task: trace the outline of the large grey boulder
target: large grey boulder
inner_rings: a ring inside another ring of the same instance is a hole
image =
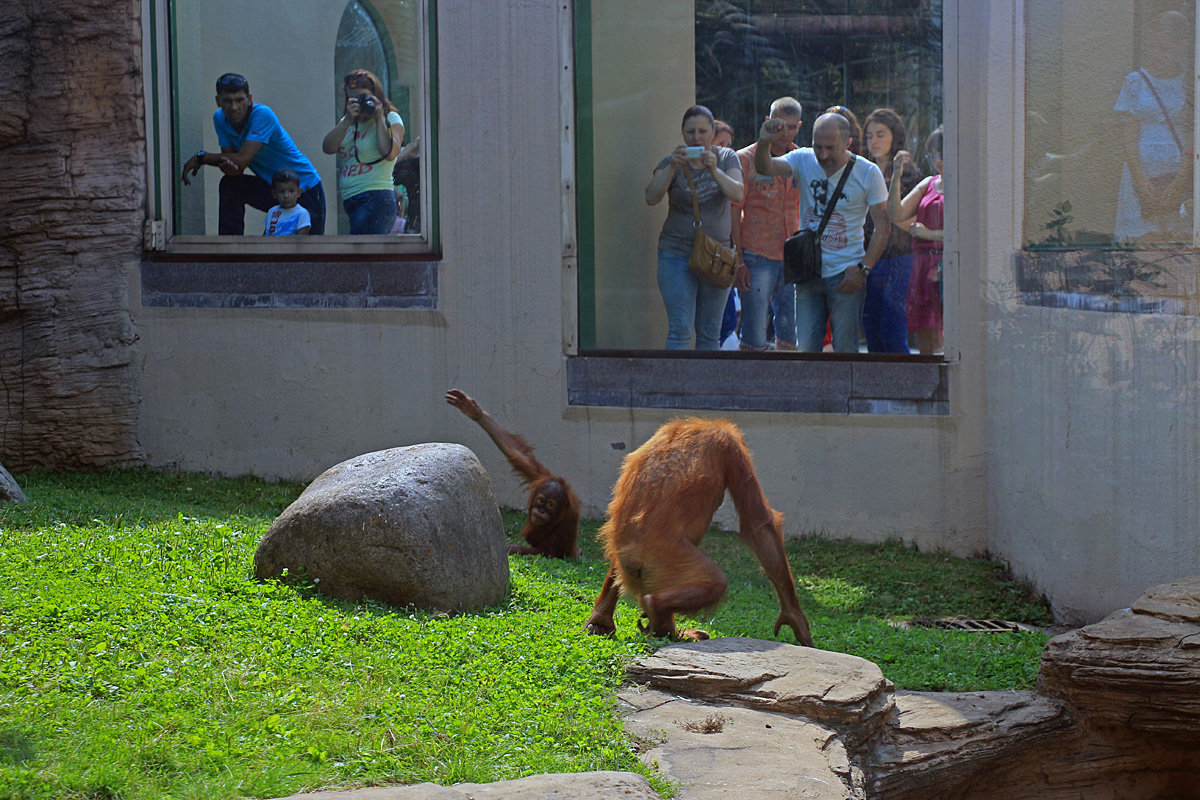
[[[0,465],[0,504],[21,503],[28,499],[16,481],[3,465]]]
[[[255,575],[259,580],[287,576],[315,580],[318,591],[332,597],[351,600],[372,599],[395,605],[411,604],[426,610],[458,612],[494,605],[506,595],[509,576],[505,534],[490,480],[475,454],[458,444],[431,443],[367,453],[336,465],[317,477],[271,525],[255,553]]]

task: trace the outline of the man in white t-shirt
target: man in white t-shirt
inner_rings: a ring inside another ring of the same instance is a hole
[[[852,133],[846,119],[838,114],[828,113],[818,117],[813,129],[813,147],[793,150],[781,157],[771,157],[769,147],[783,122],[767,118],[760,130],[754,165],[759,174],[795,178],[801,189],[800,225],[816,231],[841,176],[853,158],[854,163],[821,238],[823,263],[820,279],[796,284],[797,348],[820,353],[827,322],[831,325],[835,352],[859,352],[859,326],[867,276],[886,246],[889,224],[886,207],[888,190],[879,168],[868,159],[855,157],[848,149]],[[869,249],[865,246],[864,223],[868,212],[876,225]]]

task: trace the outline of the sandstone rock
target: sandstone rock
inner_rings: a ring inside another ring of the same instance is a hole
[[[725,800],[729,798],[753,798],[757,800],[783,800],[788,797],[815,800],[862,799],[859,777],[834,729],[806,719],[773,712],[699,702],[658,691],[633,688],[622,692],[617,699],[627,728],[644,749],[642,759],[656,766],[680,786],[680,796],[686,800]]]
[[[668,646],[626,670],[629,681],[701,699],[720,701],[799,716],[838,728],[852,744],[862,740],[883,724],[892,708],[892,686],[875,663],[850,655],[770,641],[732,637]]]
[[[17,0],[0,4],[0,148],[0,192],[4,207],[0,229],[0,383],[7,387],[3,405],[7,424],[0,431],[0,460],[17,471],[37,466],[65,469],[140,464],[146,458],[137,437],[139,407],[137,334],[129,311],[129,287],[142,256],[142,226],[145,219],[145,139],[141,76],[141,5],[133,0]]]
[[[1131,607],[1132,612],[1153,616],[1171,622],[1188,622],[1200,624],[1200,575],[1150,587]]]
[[[659,796],[639,774],[621,772],[593,772],[587,773],[538,775],[514,780],[485,784],[462,784],[446,787],[430,783],[395,787],[377,787],[365,789],[297,794],[276,800],[659,800]]]
[[[994,692],[957,693],[897,692],[895,697],[896,717],[881,737],[869,758],[871,796],[892,796],[908,789],[922,791],[927,787],[944,787],[947,783],[970,778],[990,764],[1002,759],[1030,759],[1033,749],[1042,747],[1072,727],[1075,721],[1058,702],[1031,692],[1000,691]]]
[[[335,466],[316,478],[270,527],[255,553],[255,576],[260,579],[279,577],[286,568],[290,575],[316,579],[320,593],[351,600],[369,598],[396,605],[412,604],[427,610],[462,611],[494,605],[506,594],[509,576],[505,535],[489,478],[473,452],[457,444],[423,444],[364,454]]]
[[[19,503],[26,501],[27,497],[11,474],[0,463],[0,504]]]
[[[1072,705],[1094,725],[1108,726],[1200,744],[1200,577],[1195,577],[1152,588],[1130,608],[1099,622],[1052,639],[1044,650],[1039,680],[1039,689]]]

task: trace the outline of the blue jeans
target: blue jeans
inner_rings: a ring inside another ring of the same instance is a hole
[[[743,251],[743,259],[750,272],[751,284],[748,290],[738,292],[742,303],[742,343],[749,349],[764,349],[767,345],[767,314],[769,308],[772,312],[776,337],[790,343],[795,342],[795,297],[793,285],[783,283],[783,261],[773,260],[749,251]]]
[[[689,268],[687,256],[665,251],[660,248],[658,252],[657,280],[668,318],[666,349],[689,349],[694,329],[697,350],[719,350],[719,336],[723,314],[729,291],[703,282],[696,278]]]
[[[862,316],[862,325],[869,353],[909,353],[907,338],[907,295],[912,266],[912,253],[879,260],[872,269],[868,277]]]
[[[389,234],[396,217],[397,209],[394,192],[390,190],[369,190],[343,199],[343,206],[349,218],[349,235]]]
[[[239,175],[223,176],[219,185],[218,235],[240,235],[244,233],[246,204],[265,212],[278,203],[271,193],[271,187],[265,180],[251,173],[243,173]],[[318,183],[301,194],[298,204],[309,211],[311,223],[309,235],[320,235],[324,233],[325,215],[325,199],[322,184]]]
[[[831,277],[796,284],[797,346],[800,351],[821,352],[827,321],[832,328],[834,351],[842,353],[858,353],[859,323],[865,290],[862,286],[854,293],[839,292],[835,289],[844,279],[844,272]]]

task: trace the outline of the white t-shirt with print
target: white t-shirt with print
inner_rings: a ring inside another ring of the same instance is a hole
[[[887,202],[888,190],[882,174],[878,167],[869,159],[855,157],[854,165],[821,238],[823,259],[822,278],[833,277],[861,262],[865,254],[864,225],[870,206]],[[831,176],[827,176],[810,148],[800,148],[782,156],[791,167],[801,191],[800,226],[813,230],[818,228],[827,203],[849,162]]]

